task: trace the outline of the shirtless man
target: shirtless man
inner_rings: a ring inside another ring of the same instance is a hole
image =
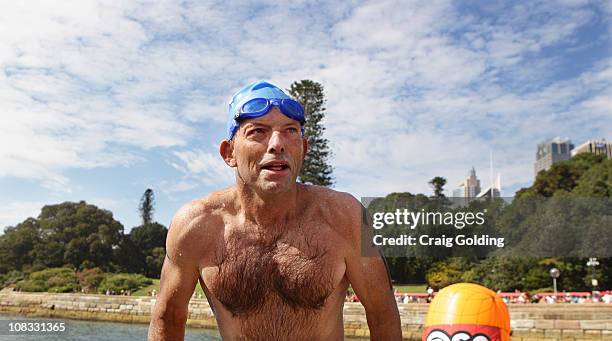
[[[303,135],[304,114],[301,105],[285,94],[281,89],[266,82],[257,82],[242,89],[231,100],[229,110],[228,138],[220,144],[220,154],[227,164],[235,169],[236,185],[189,203],[178,211],[172,222],[167,239],[167,257],[162,268],[160,289],[149,329],[149,340],[183,340],[189,301],[196,285],[199,281],[215,314],[220,334],[224,340],[343,340],[343,305],[348,285],[352,286],[365,308],[371,339],[388,341],[401,340],[400,319],[384,260],[380,257],[363,257],[361,251],[362,205],[351,195],[322,187],[305,185],[296,182],[307,148],[307,140]]]

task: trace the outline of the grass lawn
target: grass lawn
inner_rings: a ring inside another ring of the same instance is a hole
[[[427,284],[395,284],[394,287],[398,292],[403,293],[426,293],[427,288]]]
[[[150,294],[152,290],[156,290],[156,292],[159,292],[159,284],[160,280],[158,279],[152,279],[153,283],[150,285],[132,293],[132,296],[150,296]],[[199,283],[198,281],[198,283],[195,290],[196,294],[201,294],[203,298],[205,297],[202,289]]]

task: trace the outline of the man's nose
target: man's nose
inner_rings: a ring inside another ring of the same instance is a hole
[[[285,142],[283,137],[281,133],[277,131],[273,131],[271,136],[268,142],[268,153],[272,153],[275,154],[280,153],[284,153],[285,149],[284,146]]]

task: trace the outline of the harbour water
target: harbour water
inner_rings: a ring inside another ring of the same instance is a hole
[[[118,341],[147,340],[148,324],[135,324],[108,322],[45,318],[35,318],[12,315],[0,315],[0,320],[19,321],[38,321],[65,322],[66,331],[60,334],[17,335],[7,335],[6,331],[3,331],[0,336],[0,341],[23,340],[66,341]],[[186,328],[185,341],[217,341],[221,339],[217,331],[204,329],[192,328]],[[7,323],[6,321],[2,321],[3,328]]]

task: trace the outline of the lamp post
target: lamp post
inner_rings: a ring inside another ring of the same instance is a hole
[[[593,294],[598,284],[597,278],[596,280],[595,276],[595,267],[599,265],[600,264],[597,258],[593,257],[589,259],[587,263],[586,262],[587,267],[589,267],[591,274],[591,282],[593,288],[592,293]]]
[[[550,275],[553,280],[553,286],[554,292],[556,295],[557,291],[557,285],[556,281],[559,276],[560,276],[560,272],[559,269],[555,268],[551,268],[549,272]]]

